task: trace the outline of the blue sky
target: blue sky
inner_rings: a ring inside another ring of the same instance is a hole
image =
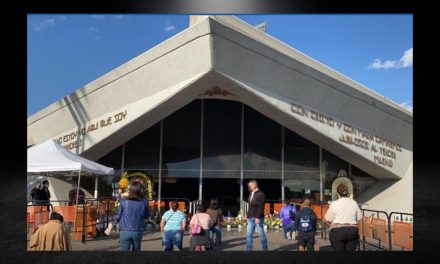
[[[47,106],[80,88],[188,27],[189,15],[136,15],[132,14],[94,15],[89,14],[79,15],[50,15],[28,15],[27,45],[28,57],[27,76],[28,90],[28,116],[34,114]],[[412,60],[413,36],[412,15],[240,15],[237,16],[253,26],[267,21],[267,33],[296,49],[412,111],[413,99],[413,75]]]

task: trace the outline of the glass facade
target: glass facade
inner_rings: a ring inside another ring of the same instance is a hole
[[[281,179],[281,147],[282,143],[281,138],[282,133],[281,126],[277,123],[249,107],[245,105],[244,110],[244,133],[243,138],[244,142],[243,163],[243,168],[244,178],[253,179],[259,179],[263,178],[272,179]]]
[[[208,178],[240,178],[240,173],[241,165],[240,161],[241,147],[241,115],[242,107],[241,103],[232,101],[210,100],[204,100],[204,118],[203,141],[203,177]]]
[[[158,170],[159,168],[160,137],[160,123],[156,124],[125,143],[125,157],[124,168],[128,170]]]
[[[351,177],[353,181],[354,189],[354,198],[356,198],[361,194],[363,193],[371,187],[377,182],[377,179],[367,173],[352,165],[351,166]]]
[[[98,161],[103,164],[115,168],[115,178],[119,179],[121,170],[141,171],[153,177],[155,193],[158,194],[158,183],[160,173],[162,178],[161,198],[189,198],[194,200],[199,198],[199,185],[202,184],[202,197],[207,200],[215,196],[224,196],[232,200],[229,196],[240,197],[240,188],[243,188],[243,199],[247,200],[248,191],[246,184],[250,179],[257,179],[268,200],[297,199],[308,197],[319,202],[320,196],[320,150],[318,146],[253,109],[239,102],[234,101],[205,99],[193,101],[163,120],[163,129],[162,164],[160,165],[160,151],[161,123],[156,124],[125,143],[123,148],[119,147]],[[330,200],[333,181],[344,171],[353,183],[353,196],[357,197],[375,184],[376,179],[322,148],[323,192],[325,200]],[[243,174],[243,186],[240,186],[241,171]],[[125,159],[122,165],[122,154],[123,150]],[[240,152],[243,142],[243,153]],[[240,166],[243,158],[243,167]],[[201,175],[203,180],[199,181]]]
[[[163,138],[162,177],[169,177],[199,178],[200,174],[200,150],[201,144],[200,140],[201,122],[201,100],[196,100],[177,111],[163,120]]]
[[[98,193],[100,197],[112,197],[114,183],[118,182],[122,173],[122,154],[123,150],[122,146],[120,146],[110,152],[106,155],[98,160],[98,163],[106,166],[114,168],[114,177],[110,176],[100,177],[98,184]]]

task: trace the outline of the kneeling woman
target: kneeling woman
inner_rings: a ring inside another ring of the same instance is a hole
[[[130,250],[130,245],[134,251],[141,251],[141,242],[145,226],[144,219],[148,219],[149,215],[148,206],[148,200],[144,196],[142,188],[139,182],[133,181],[129,183],[128,198],[122,199],[121,198],[119,210],[117,217],[117,222],[119,222],[121,252]]]
[[[196,209],[196,213],[192,218],[190,222],[190,231],[193,226],[197,224],[201,226],[201,232],[198,234],[192,234],[190,238],[190,248],[195,249],[195,251],[205,251],[207,246],[208,247],[210,246],[209,233],[209,227],[211,219],[207,213],[204,213],[204,209],[202,205],[197,205]]]

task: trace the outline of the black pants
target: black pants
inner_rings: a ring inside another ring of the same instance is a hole
[[[302,246],[308,250],[306,251],[314,251],[315,237],[315,231],[312,231],[307,233],[299,231],[298,232],[298,245],[301,246]]]
[[[334,228],[330,230],[330,234],[329,234],[331,245],[334,251],[355,251],[358,244],[359,238],[359,231],[358,227],[337,227],[339,228]]]

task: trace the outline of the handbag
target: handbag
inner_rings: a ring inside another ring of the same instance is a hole
[[[201,233],[201,228],[197,214],[196,215],[197,221],[195,225],[194,225],[190,228],[189,233],[192,235],[196,235]]]

